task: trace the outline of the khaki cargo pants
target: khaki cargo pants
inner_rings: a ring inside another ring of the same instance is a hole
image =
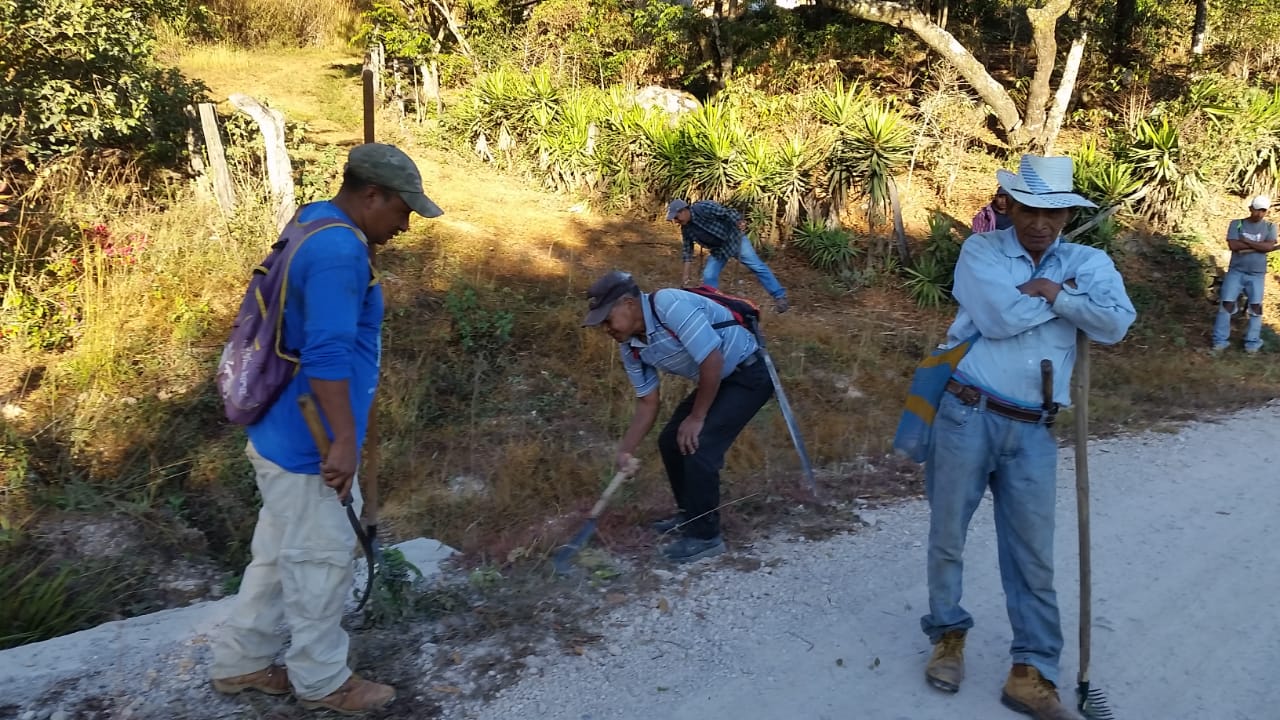
[[[316,700],[334,692],[352,674],[347,665],[349,638],[340,623],[352,582],[352,562],[356,538],[336,493],[324,484],[320,476],[291,473],[260,455],[250,442],[246,451],[255,469],[262,504],[252,541],[252,560],[246,570],[232,610],[213,645],[212,678],[226,678],[251,673],[269,666],[284,646],[287,628],[290,644],[284,660],[297,698]],[[352,485],[353,508],[358,514],[362,505],[357,483]]]

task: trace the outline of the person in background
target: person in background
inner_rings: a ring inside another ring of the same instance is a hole
[[[998,187],[990,203],[982,208],[973,219],[971,229],[974,234],[986,232],[993,230],[1003,230],[1011,227],[1012,222],[1008,214],[1009,202],[1009,195],[1004,189]]]
[[[1257,196],[1250,201],[1248,217],[1230,221],[1227,231],[1227,244],[1231,252],[1230,263],[1220,289],[1221,304],[1213,325],[1212,352],[1218,355],[1229,346],[1231,317],[1239,311],[1239,297],[1243,289],[1248,302],[1248,323],[1244,340],[1244,348],[1247,353],[1258,353],[1261,349],[1262,304],[1267,268],[1267,254],[1277,249],[1277,226],[1265,219],[1269,211],[1270,199],[1265,196]]]
[[[690,204],[682,199],[674,199],[668,204],[666,219],[681,227],[683,243],[682,259],[683,263],[682,286],[689,286],[693,257],[693,247],[695,243],[708,249],[709,255],[703,270],[702,284],[717,289],[721,272],[730,259],[736,258],[755,275],[763,287],[774,298],[776,312],[783,313],[790,308],[786,291],[780,284],[769,267],[758,255],[746,231],[746,222],[737,211],[711,201],[700,201]]]

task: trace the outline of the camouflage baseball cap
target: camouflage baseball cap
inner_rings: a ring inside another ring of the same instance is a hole
[[[347,169],[365,181],[396,192],[413,211],[425,218],[434,218],[443,215],[443,210],[425,195],[420,172],[411,158],[395,146],[379,143],[365,143],[352,148],[347,158]]]

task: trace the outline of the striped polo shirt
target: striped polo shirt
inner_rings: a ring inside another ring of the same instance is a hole
[[[739,325],[715,329],[714,324],[735,319],[730,311],[714,301],[692,293],[673,288],[655,291],[652,306],[649,293],[643,293],[640,298],[646,327],[645,338],[634,337],[619,344],[624,369],[635,388],[637,397],[645,397],[659,388],[658,369],[697,381],[700,365],[713,350],[720,349],[724,358],[722,378],[727,377],[758,350],[757,341],[750,331]],[[660,324],[653,316],[653,305],[661,318]]]

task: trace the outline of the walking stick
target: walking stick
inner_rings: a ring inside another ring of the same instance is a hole
[[[1080,610],[1079,633],[1080,652],[1077,694],[1078,711],[1091,720],[1113,720],[1105,695],[1099,688],[1090,688],[1089,673],[1092,616],[1091,605],[1091,572],[1088,459],[1088,400],[1090,381],[1089,339],[1082,330],[1077,330],[1076,345],[1076,367],[1072,385],[1075,425],[1075,464],[1079,549],[1080,595]]]

